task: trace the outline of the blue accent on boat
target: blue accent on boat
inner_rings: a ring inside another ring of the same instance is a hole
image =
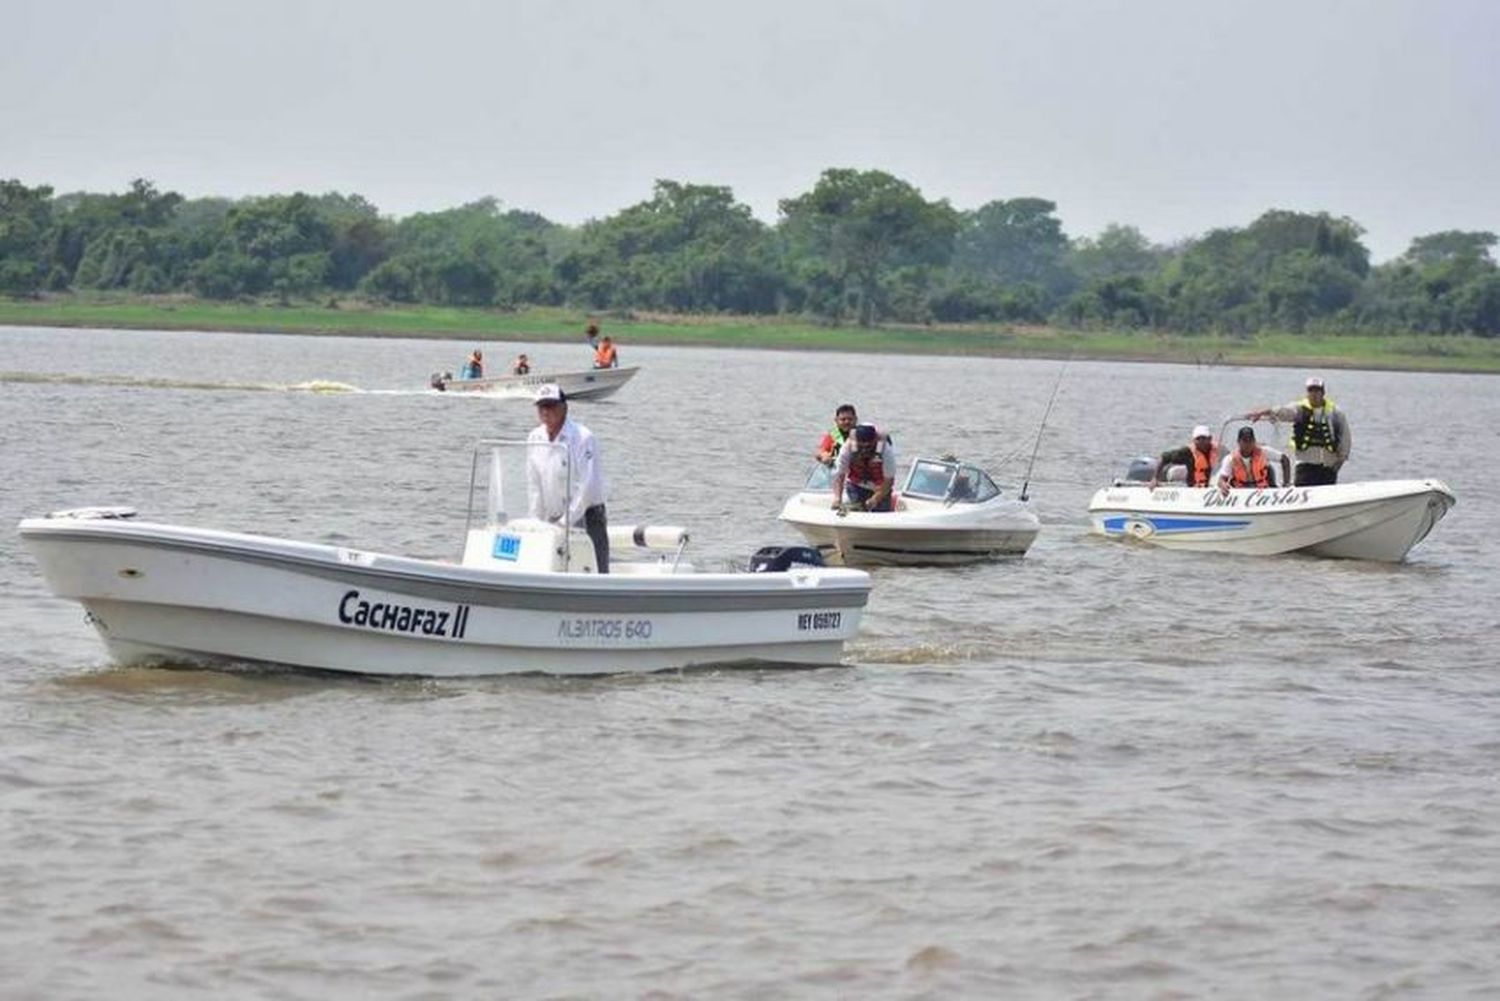
[[[493,558],[510,561],[517,561],[520,552],[521,540],[519,536],[508,534],[495,536],[492,548]]]
[[[1220,531],[1244,528],[1251,523],[1247,520],[1233,520],[1212,518],[1148,515],[1125,515],[1104,518],[1102,523],[1106,533],[1123,533],[1128,522],[1145,521],[1151,525],[1155,533],[1176,534],[1210,531]]]

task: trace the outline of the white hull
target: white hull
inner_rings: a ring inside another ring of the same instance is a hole
[[[1131,539],[1167,548],[1252,555],[1270,555],[1299,552],[1316,556],[1398,562],[1426,536],[1457,500],[1442,481],[1430,480],[1380,481],[1325,486],[1233,490],[1224,496],[1216,489],[1130,485],[1107,487],[1095,493],[1089,507],[1092,532],[1109,537]]]
[[[545,384],[557,384],[569,399],[602,399],[618,391],[639,371],[639,365],[630,367],[533,374],[468,380],[456,379],[442,381],[441,390],[448,392],[474,393],[501,398],[531,399],[538,388]]]
[[[829,492],[799,492],[786,503],[780,516],[832,562],[852,566],[904,565],[955,565],[1024,556],[1039,532],[1040,521],[1030,507],[1020,501],[1001,499],[985,504],[946,506],[940,503],[901,499],[899,511],[880,513],[850,511],[842,515],[831,507]]]
[[[835,664],[857,629],[868,598],[869,576],[856,571],[818,568],[763,574],[621,573],[609,575],[500,571],[243,534],[121,520],[28,519],[19,530],[55,594],[78,601],[118,662],[270,662],[298,667],[373,675],[456,677],[520,673],[591,674],[650,671],[726,663]]]

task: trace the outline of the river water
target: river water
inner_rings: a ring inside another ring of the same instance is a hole
[[[1500,620],[1496,465],[1481,446],[1500,423],[1500,382],[1481,376],[1330,371],[1328,394],[1351,414],[1355,453],[1343,479],[1442,476],[1460,504],[1403,566],[1168,553],[1088,536],[1086,501],[1132,455],[1177,444],[1192,424],[1300,395],[1301,370],[646,348],[623,345],[624,361],[645,368],[614,400],[573,407],[603,441],[613,518],[689,525],[698,560],[739,560],[762,544],[796,540],[775,518],[838,402],[894,431],[901,453],[955,451],[1018,483],[1049,396],[1059,387],[1031,479],[1045,530],[1024,561],[964,569],[879,570],[863,630],[840,669],[691,672],[628,678],[373,682],[288,673],[113,669],[77,607],[51,598],[11,529],[0,538],[0,997],[19,998],[917,997],[1500,997]],[[529,405],[422,393],[429,372],[455,368],[472,344],[442,341],[0,329],[0,524],[70,505],[131,503],[146,517],[428,556],[457,554],[472,439],[527,430]],[[492,344],[492,365],[522,349],[543,366],[581,366],[585,346]]]

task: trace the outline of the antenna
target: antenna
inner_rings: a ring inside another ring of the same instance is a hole
[[[1035,442],[1020,495],[1020,500],[1025,501],[1029,499],[1029,482],[1036,458],[1039,451],[1042,438],[1042,434],[1056,398],[1065,372],[1073,357],[1072,352],[1063,362],[1061,367],[1036,435]]]

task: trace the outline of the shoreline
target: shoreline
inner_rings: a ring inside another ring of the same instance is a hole
[[[1244,338],[995,325],[828,327],[780,318],[602,313],[592,316],[628,350],[630,345],[826,352],[833,351],[1052,360],[1062,359],[1192,365],[1197,366],[1303,367],[1468,374],[1500,374],[1500,339],[1431,335],[1320,335],[1260,334]],[[507,343],[581,343],[589,313],[546,307],[509,311],[471,307],[373,307],[366,305],[229,305],[175,298],[171,299],[0,301],[0,325],[68,330],[89,329],[421,339]]]

